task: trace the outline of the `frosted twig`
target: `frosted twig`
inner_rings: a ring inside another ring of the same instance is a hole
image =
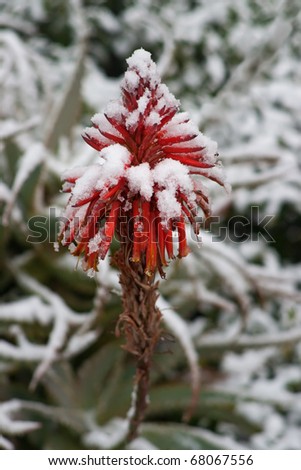
[[[82,326],[85,322],[89,322],[94,315],[92,314],[78,315],[71,310],[64,302],[61,297],[54,293],[34,279],[23,273],[18,272],[16,275],[19,283],[24,287],[37,294],[47,302],[52,308],[53,322],[53,326],[47,345],[43,347],[43,352],[42,361],[39,365],[34,374],[31,385],[34,388],[43,375],[47,370],[51,364],[61,356],[68,343],[67,338],[70,328]],[[95,340],[97,334],[93,335],[89,335],[89,340]],[[74,347],[71,346],[71,350],[74,352]],[[84,340],[84,345],[87,345]]]
[[[216,100],[205,106],[203,108],[200,114],[200,124],[201,126],[208,120],[222,112],[222,109],[226,100],[234,98],[234,94],[237,89],[241,91],[250,86],[258,74],[264,71],[271,61],[273,57],[289,36],[292,30],[291,24],[287,20],[280,18],[281,13],[281,9],[269,29],[268,33],[264,42],[262,40],[261,45],[255,44],[248,56],[244,60],[234,71],[222,89],[217,95]],[[284,1],[284,4],[289,3]]]
[[[22,133],[32,129],[37,126],[40,122],[41,119],[40,116],[34,116],[29,119],[25,122],[18,122],[11,120],[5,121],[1,123],[0,140],[10,139]]]
[[[21,435],[35,430],[39,428],[40,424],[36,422],[28,421],[15,420],[13,416],[16,413],[20,412],[22,409],[21,403],[17,400],[12,400],[0,404],[0,433],[10,436]],[[13,448],[13,444],[5,438],[0,434],[0,446],[9,449]]]
[[[196,340],[198,350],[202,352],[209,351],[226,350],[236,350],[264,348],[272,346],[277,346],[279,347],[289,345],[293,345],[301,340],[301,327],[297,327],[277,333],[269,334],[262,334],[254,336],[243,334],[238,337],[232,338],[225,338],[224,334],[211,334],[205,335]]]

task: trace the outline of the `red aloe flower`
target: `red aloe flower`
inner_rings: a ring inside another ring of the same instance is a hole
[[[96,114],[92,119],[93,127],[85,129],[83,139],[99,152],[100,161],[89,167],[77,168],[65,173],[63,191],[71,193],[65,213],[66,219],[59,236],[61,243],[68,246],[73,255],[83,255],[83,266],[85,270],[97,270],[98,261],[105,258],[115,233],[121,242],[125,240],[129,245],[128,253],[131,262],[141,264],[145,273],[150,277],[158,269],[164,277],[163,268],[170,258],[186,256],[189,251],[186,240],[185,223],[186,218],[198,234],[198,226],[195,222],[198,206],[207,215],[209,211],[209,203],[206,191],[199,180],[198,174],[223,184],[216,170],[216,144],[203,135],[184,112],[179,112],[179,103],[160,79],[150,54],[140,48],[127,61],[128,67],[121,85],[121,99],[110,102],[103,114]],[[176,233],[178,248],[176,251],[174,239]]]

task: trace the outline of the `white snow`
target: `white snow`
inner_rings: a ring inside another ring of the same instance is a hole
[[[153,170],[153,174],[154,182],[158,184],[162,188],[167,188],[170,192],[175,193],[179,189],[185,193],[185,194],[189,194],[193,189],[193,185],[191,177],[189,175],[189,170],[186,165],[174,160],[170,159],[164,159],[157,164]]]
[[[144,114],[145,111],[150,99],[150,95],[147,89],[144,94],[139,98],[137,102],[138,108],[139,113]]]
[[[158,74],[157,73],[156,64],[152,61],[150,53],[141,48],[135,51],[134,52],[131,57],[127,59],[128,67],[129,65],[130,70],[136,70],[142,78],[150,82],[151,88],[155,87],[159,80]]]
[[[154,182],[158,185],[159,189],[156,193],[160,215],[164,221],[181,215],[181,206],[176,197],[177,190],[179,190],[185,194],[192,205],[195,200],[195,194],[193,191],[193,181],[189,174],[189,169],[184,165],[177,161],[170,159],[164,159],[156,165],[153,171],[153,176]]]
[[[89,137],[105,145],[109,145],[111,143],[110,139],[107,138],[102,135],[99,130],[94,127],[86,127],[84,130],[83,134],[85,134]]]
[[[146,126],[153,126],[158,124],[162,121],[161,120],[159,113],[153,110],[152,110],[147,117],[146,117],[144,122]]]
[[[99,191],[106,190],[108,186],[115,185],[121,177],[125,175],[125,167],[130,161],[131,155],[126,148],[119,144],[114,144],[106,147],[100,151],[99,155],[101,158],[100,164],[95,164],[83,169],[83,174],[76,181],[72,193],[72,203],[73,205],[92,196],[95,191]],[[80,168],[75,171],[80,174]]]
[[[120,418],[115,418],[110,421],[105,425],[101,427],[96,425],[93,426],[91,431],[87,433],[83,436],[83,441],[85,445],[89,448],[94,447],[92,448],[104,449],[108,450],[113,448],[117,446],[120,442],[124,440],[126,436],[128,428],[128,421]]]
[[[115,144],[107,147],[103,149],[100,153],[100,157],[102,157],[105,161],[102,166],[102,172],[101,181],[103,183],[108,181],[111,185],[116,184],[119,178],[124,175],[125,171],[125,167],[130,163],[132,157],[130,153],[127,148],[119,144]],[[99,182],[97,186],[100,190],[101,188]]]
[[[162,221],[165,223],[170,219],[179,217],[181,214],[181,204],[177,200],[174,194],[170,190],[164,189],[164,190],[156,192],[157,204]]]
[[[123,106],[120,100],[113,100],[108,103],[108,104],[105,109],[105,113],[109,118],[113,118],[118,120],[119,121],[121,120],[123,116],[127,113],[127,109]]]
[[[91,122],[101,131],[103,131],[119,137],[121,137],[121,135],[116,128],[111,124],[109,122],[105,116],[104,114],[98,113],[91,118]],[[98,135],[98,140],[100,137],[100,133],[98,130],[98,132],[94,134],[97,139],[97,133]]]
[[[138,74],[133,70],[127,70],[125,73],[123,80],[121,83],[121,86],[126,89],[133,94],[138,87],[140,79]]]
[[[90,167],[84,166],[77,166],[63,172],[61,176],[61,178],[63,181],[67,179],[76,180],[84,175],[84,174],[88,169]]]
[[[128,168],[126,173],[127,181],[128,179],[129,189],[134,193],[138,193],[147,200],[149,201],[153,194],[153,182],[152,173],[149,164],[145,162],[139,165]]]
[[[95,164],[90,166],[84,171],[83,175],[76,180],[74,187],[72,191],[72,204],[75,204],[82,200],[88,199],[95,192],[95,188],[97,183],[101,178],[102,172],[102,166],[98,164]]]
[[[137,128],[140,114],[138,109],[135,109],[135,110],[127,114],[126,121],[126,128],[131,131],[133,131]]]
[[[103,241],[103,237],[101,231],[100,231],[96,233],[96,234],[93,238],[89,240],[88,249],[89,247],[89,253],[91,254],[98,251],[101,243]]]

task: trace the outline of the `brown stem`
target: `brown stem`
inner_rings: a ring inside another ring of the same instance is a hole
[[[156,307],[157,291],[158,284],[154,282],[154,276],[149,277],[144,273],[143,264],[130,263],[127,253],[128,253],[126,244],[121,244],[121,248],[115,256],[115,261],[120,271],[120,282],[123,294],[122,298],[124,310],[119,320],[117,327],[117,335],[121,328],[126,338],[126,344],[122,347],[137,357],[135,380],[135,388],[133,394],[132,406],[129,415],[130,422],[129,424],[128,441],[132,440],[137,436],[139,425],[143,420],[148,403],[148,396],[150,381],[150,373],[153,353],[161,334],[160,324],[161,318],[160,310]]]

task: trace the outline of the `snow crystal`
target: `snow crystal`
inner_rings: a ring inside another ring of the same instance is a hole
[[[122,87],[133,93],[138,87],[140,78],[139,77],[135,71],[131,70],[127,70],[125,73],[124,78],[121,84]]]
[[[142,114],[144,114],[146,108],[149,102],[149,93],[146,91],[143,96],[140,97],[137,103],[138,105],[138,111]]]
[[[126,119],[126,128],[129,130],[133,130],[137,127],[139,118],[139,110],[137,109],[129,113]]]
[[[83,439],[86,446],[101,449],[111,449],[117,446],[121,441],[125,439],[128,429],[128,424],[127,420],[123,420],[120,418],[114,418],[105,425],[100,427],[100,426],[93,425],[93,429],[84,435]]]
[[[113,126],[111,125],[107,119],[104,114],[98,113],[91,118],[92,123],[101,131],[107,132],[117,136],[121,137],[121,135],[117,129]],[[97,131],[99,140],[100,136],[98,129]]]
[[[181,206],[176,197],[177,190],[179,190],[186,194],[192,204],[195,200],[195,194],[193,190],[193,181],[189,174],[189,169],[184,165],[177,161],[170,159],[164,159],[156,165],[152,172],[154,183],[157,183],[161,191],[157,191],[156,195],[157,195],[158,206],[161,218],[167,220],[171,218],[178,217],[181,215]]]
[[[192,121],[186,122],[179,122],[181,123],[176,122],[175,117],[175,115],[168,124],[163,128],[166,133],[171,137],[181,135],[194,135],[196,136],[200,134],[200,132],[198,128]],[[187,146],[187,143],[184,144]]]
[[[89,250],[89,254],[96,252],[99,250],[100,243],[101,243],[103,239],[101,233],[102,232],[97,232],[95,236],[91,239],[90,238],[88,246]]]
[[[127,62],[131,72],[136,71],[141,78],[148,82],[150,89],[155,89],[160,82],[160,78],[157,72],[156,64],[152,61],[150,53],[141,48],[135,51],[134,52],[131,57],[127,59]],[[131,75],[129,85],[132,87],[135,82],[135,78]]]
[[[71,254],[74,253],[77,247],[76,246],[74,243],[71,243],[68,248]]]
[[[154,444],[142,437],[140,437],[135,439],[128,444],[127,449],[134,450],[154,450],[158,449],[158,448],[154,446]]]
[[[72,203],[73,205],[79,202],[79,201],[87,199],[92,196],[96,186],[97,182],[101,177],[102,166],[98,164],[94,164],[87,168],[81,177],[77,179],[74,187],[72,193]]]
[[[187,112],[180,112],[176,114],[175,114],[168,124],[169,125],[173,124],[178,125],[189,121],[189,116]]]
[[[216,159],[217,147],[217,143],[208,137],[201,133],[200,134],[202,138],[202,147],[203,145],[206,149],[206,160],[208,163],[210,162],[214,163]]]
[[[136,69],[141,77],[145,79],[152,79],[153,85],[158,79],[156,67],[156,64],[152,61],[150,53],[141,48],[142,49],[135,50],[131,57],[127,59],[128,66],[132,69]]]
[[[146,126],[153,126],[160,123],[161,121],[160,115],[155,111],[151,111],[149,115],[146,117],[145,122],[144,120]]]
[[[150,169],[149,164],[146,162],[139,165],[128,168],[126,175],[128,180],[130,190],[135,193],[140,193],[146,200],[150,200],[153,193],[153,184],[152,173]]]
[[[168,188],[173,194],[179,189],[186,193],[189,193],[193,191],[193,185],[192,180],[189,175],[189,170],[186,166],[179,162],[171,159],[164,159],[157,164],[153,170],[153,177],[155,182],[161,187]]]
[[[98,140],[99,140],[101,136],[100,135],[99,130],[93,127],[86,127],[84,130],[83,134],[87,134],[89,137],[94,138]]]
[[[161,218],[164,220],[167,220],[171,218],[180,217],[181,215],[181,205],[177,200],[174,194],[168,190],[165,189],[156,193],[157,197],[157,203]]]
[[[131,57],[129,57],[126,61],[130,68],[139,68],[139,67],[143,68],[148,65],[152,61],[151,57],[151,53],[147,51],[142,48],[141,48],[134,51]]]
[[[113,100],[109,102],[107,106],[106,105],[105,114],[110,118],[114,118],[118,120],[120,120],[122,117],[124,113],[125,115],[127,111],[122,104],[120,100]]]
[[[126,200],[125,205],[124,203],[123,210],[125,211],[129,211],[132,207],[132,203],[130,201]]]
[[[126,148],[119,144],[115,144],[107,147],[101,150],[100,157],[105,160],[101,168],[101,175],[95,183],[95,187],[99,190],[103,189],[104,185],[111,184],[117,184],[119,178],[123,175],[125,171],[125,167],[130,161],[131,155]]]
[[[63,172],[61,176],[62,181],[70,179],[72,180],[76,180],[82,176],[88,168],[87,166],[77,166]]]
[[[90,138],[107,145],[111,143],[110,139],[107,138],[102,135],[99,130],[94,127],[86,127],[84,130],[83,135],[84,137],[87,136]],[[103,127],[101,128],[104,130],[109,130],[107,129],[103,129]],[[115,136],[117,132],[118,131],[115,131]]]
[[[158,96],[162,95],[161,96],[161,97],[158,101],[159,109],[165,107],[171,108],[174,107],[178,108],[180,105],[180,101],[175,98],[173,94],[169,91],[168,87],[164,84],[160,83],[160,84],[157,89]]]

